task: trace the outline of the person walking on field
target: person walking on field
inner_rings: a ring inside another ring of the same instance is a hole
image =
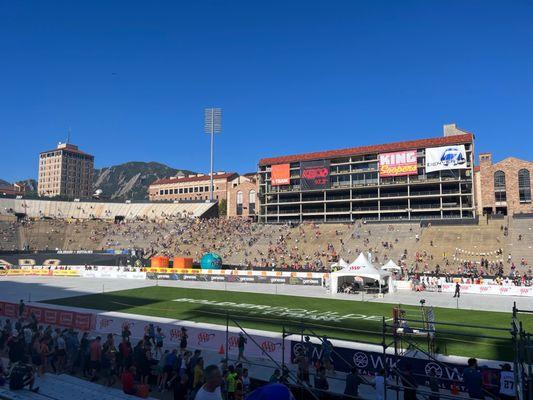
[[[456,298],[456,297],[459,298],[460,296],[460,285],[457,281],[455,288],[455,292],[453,297]]]

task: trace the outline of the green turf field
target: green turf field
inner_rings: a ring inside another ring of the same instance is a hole
[[[382,317],[391,318],[393,305],[389,304],[280,295],[211,290],[162,287],[149,287],[137,289],[51,300],[48,303],[109,311],[115,311],[225,325],[228,314],[245,327],[280,332],[283,326],[288,330],[295,331],[303,323],[310,327],[314,332],[335,338],[381,344]],[[470,356],[499,360],[508,360],[512,358],[512,342],[510,333],[478,327],[474,328],[456,327],[437,325],[437,352],[444,354]],[[508,329],[511,325],[511,313],[490,312],[441,308],[435,308],[435,322],[449,322]],[[409,306],[401,306],[407,311],[409,319],[421,319],[420,307]],[[533,316],[521,318],[527,331],[533,331]],[[467,336],[480,334],[498,337],[493,339]]]

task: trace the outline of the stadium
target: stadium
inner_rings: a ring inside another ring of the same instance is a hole
[[[509,365],[520,399],[530,398],[531,385],[532,273],[527,260],[531,258],[533,236],[529,214],[476,216],[473,134],[455,131],[445,137],[342,150],[262,159],[258,165],[259,220],[218,217],[218,202],[109,202],[93,199],[62,201],[5,196],[0,201],[0,316],[7,350],[18,340],[7,320],[59,328],[58,335],[66,339],[73,332],[87,332],[92,347],[98,337],[107,338],[112,349],[125,340],[148,357],[132,360],[148,397],[171,398],[163,391],[167,378],[158,368],[166,353],[179,348],[181,358],[200,351],[204,364],[220,364],[227,374],[231,365],[241,377],[246,368],[251,389],[272,381],[285,384],[301,399],[377,398],[381,388],[386,398],[405,398],[410,389],[425,397],[456,398],[473,394],[467,374],[474,369],[482,379],[480,394],[493,399],[500,383],[501,365]],[[59,399],[77,385],[82,399],[102,393],[96,381],[107,376],[76,361],[76,350],[68,349],[68,357],[47,357],[46,379],[39,378],[43,398]],[[357,392],[345,392],[348,380],[357,378]],[[117,389],[105,393],[113,400],[127,397]],[[0,388],[0,397],[12,398],[10,392]]]

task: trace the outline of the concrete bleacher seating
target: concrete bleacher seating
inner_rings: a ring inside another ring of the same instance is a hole
[[[125,394],[120,389],[107,387],[65,374],[59,375],[45,374],[44,377],[36,378],[36,385],[40,388],[38,393],[34,393],[26,389],[18,391],[11,391],[8,387],[0,388],[0,398],[4,398],[8,400],[69,400],[73,399],[80,400],[137,400],[140,398]]]
[[[15,199],[0,199],[0,215],[24,214],[31,218],[53,218],[76,219],[96,219],[113,220],[117,217],[121,217],[127,220],[131,220],[139,218],[152,220],[159,219],[163,219],[170,216],[179,217],[200,217],[204,214],[212,207],[214,207],[214,203],[112,203],[90,202],[76,202],[45,200]]]

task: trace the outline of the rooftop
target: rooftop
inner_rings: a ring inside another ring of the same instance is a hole
[[[456,144],[464,144],[473,142],[473,134],[469,133],[467,134],[444,137],[440,137],[407,141],[384,144],[365,146],[334,150],[283,156],[278,157],[264,158],[259,161],[260,166],[301,161],[307,161],[321,159],[327,159],[357,155],[400,151],[407,150]]]
[[[167,184],[176,183],[186,183],[191,182],[206,181],[210,180],[209,174],[206,175],[190,177],[175,177],[160,179],[153,182],[150,186],[155,185]],[[222,174],[214,174],[212,179],[225,179],[229,180],[239,175],[235,173],[224,173]]]

